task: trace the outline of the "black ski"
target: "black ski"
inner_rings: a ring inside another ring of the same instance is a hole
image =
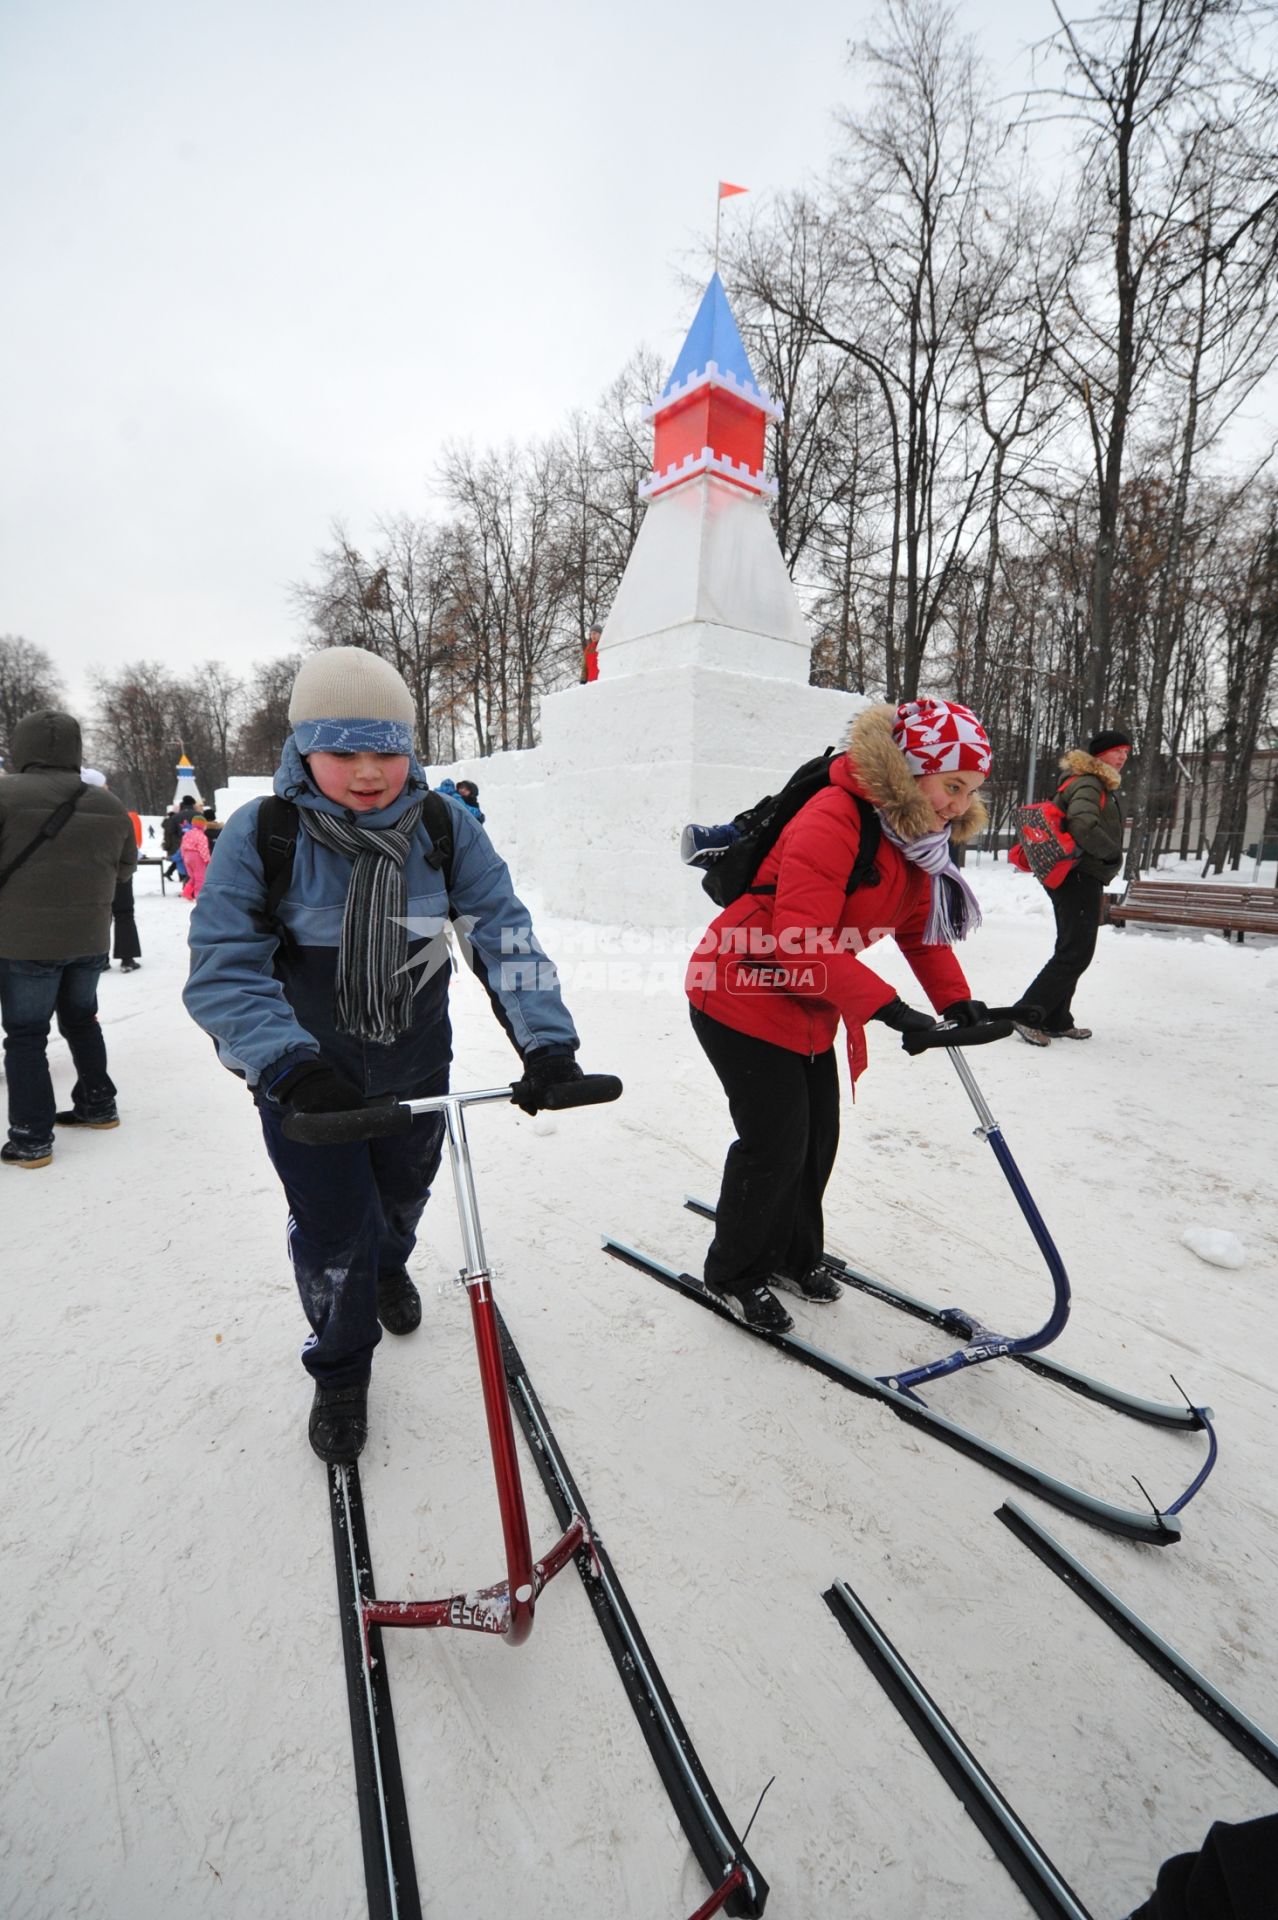
[[[722,1908],[727,1914],[753,1920],[764,1912],[769,1888],[732,1826],[706,1774],[556,1440],[500,1309],[496,1309],[505,1372],[514,1412],[523,1431],[543,1485],[562,1528],[577,1514],[587,1521],[590,1544],[575,1556],[579,1576],[664,1786],[690,1846],[712,1888],[720,1887],[736,1873],[739,1883]]]
[[[1023,1894],[1039,1920],[1091,1920],[1087,1910],[957,1733],[848,1583],[837,1580],[823,1596],[828,1607]]]
[[[1004,1503],[995,1516],[1104,1621],[1270,1782],[1278,1786],[1278,1745],[1167,1642],[1158,1635],[1068,1551],[1015,1504]]]
[[[1060,1480],[941,1415],[913,1397],[897,1391],[795,1335],[770,1333],[747,1325],[707,1291],[701,1281],[616,1240],[604,1238],[603,1250],[711,1311],[742,1332],[775,1347],[797,1361],[854,1392],[887,1404],[900,1419],[925,1429],[936,1438],[1065,1511],[1117,1535],[1155,1544],[1170,1544],[1181,1539],[1181,1525],[1174,1512],[1161,1512],[1151,1505],[1148,1512],[1118,1507]]]
[[[328,1477],[341,1625],[369,1915],[369,1920],[421,1920],[421,1909],[381,1631],[370,1627],[366,1661],[359,1600],[375,1595],[370,1551],[357,1466],[330,1466]]]
[[[1042,1352],[1010,1353],[1002,1357],[1114,1411],[1154,1426],[1189,1431],[1203,1431],[1204,1422],[1192,1406],[1149,1401],[1129,1394],[1045,1356]],[[979,1338],[983,1330],[977,1318],[960,1309],[940,1309],[865,1273],[837,1254],[826,1252],[821,1263],[834,1278],[963,1340]],[[701,1217],[714,1221],[715,1207],[691,1196],[685,1196],[684,1207]]]

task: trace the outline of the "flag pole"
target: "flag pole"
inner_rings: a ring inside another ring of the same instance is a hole
[[[716,212],[714,258],[714,272],[718,274],[720,250],[720,235],[722,204],[723,197],[721,191],[718,191],[716,201]]]

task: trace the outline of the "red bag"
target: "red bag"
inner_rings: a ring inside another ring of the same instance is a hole
[[[1066,815],[1054,801],[1041,801],[1021,806],[1015,813],[1018,843],[1009,855],[1010,863],[1034,876],[1050,890],[1060,885],[1081,855],[1081,850],[1065,825]]]

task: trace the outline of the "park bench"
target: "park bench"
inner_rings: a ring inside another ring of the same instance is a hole
[[[160,871],[160,883],[162,896],[166,892],[165,869],[170,865],[170,855],[154,855],[140,854],[137,863],[138,868],[157,866]],[[180,887],[181,883],[179,879],[174,883]]]
[[[1229,935],[1236,932],[1240,944],[1247,932],[1278,935],[1278,890],[1254,886],[1239,886],[1201,882],[1175,883],[1134,879],[1121,899],[1109,901],[1108,920],[1112,925],[1141,924],[1201,928]]]

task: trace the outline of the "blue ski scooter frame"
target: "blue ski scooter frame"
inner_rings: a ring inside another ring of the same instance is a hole
[[[867,1275],[832,1255],[824,1263],[837,1278],[964,1339],[967,1344],[926,1365],[875,1377],[863,1373],[797,1337],[745,1329],[856,1392],[885,1401],[899,1415],[1060,1508],[1116,1534],[1156,1544],[1169,1544],[1181,1538],[1179,1514],[1204,1484],[1215,1464],[1218,1450],[1211,1409],[1189,1403],[1179,1406],[1139,1399],[1042,1356],[1041,1350],[1057,1338],[1070,1317],[1070,1286],[1066,1268],[1001,1132],[957,1044],[945,1048],[978,1115],[977,1137],[988,1141],[1047,1265],[1054,1285],[1051,1311],[1041,1329],[1024,1336],[999,1335],[962,1310],[936,1308]],[[1104,1406],[1145,1423],[1172,1430],[1207,1432],[1209,1452],[1200,1470],[1180,1497],[1161,1509],[1148,1497],[1150,1512],[1117,1507],[1060,1480],[933,1411],[921,1397],[917,1388],[966,1368],[998,1358],[1011,1359]],[[741,1322],[692,1275],[681,1274],[633,1248],[605,1238],[604,1249],[742,1326]],[[689,1197],[684,1204],[711,1220],[715,1209]]]

